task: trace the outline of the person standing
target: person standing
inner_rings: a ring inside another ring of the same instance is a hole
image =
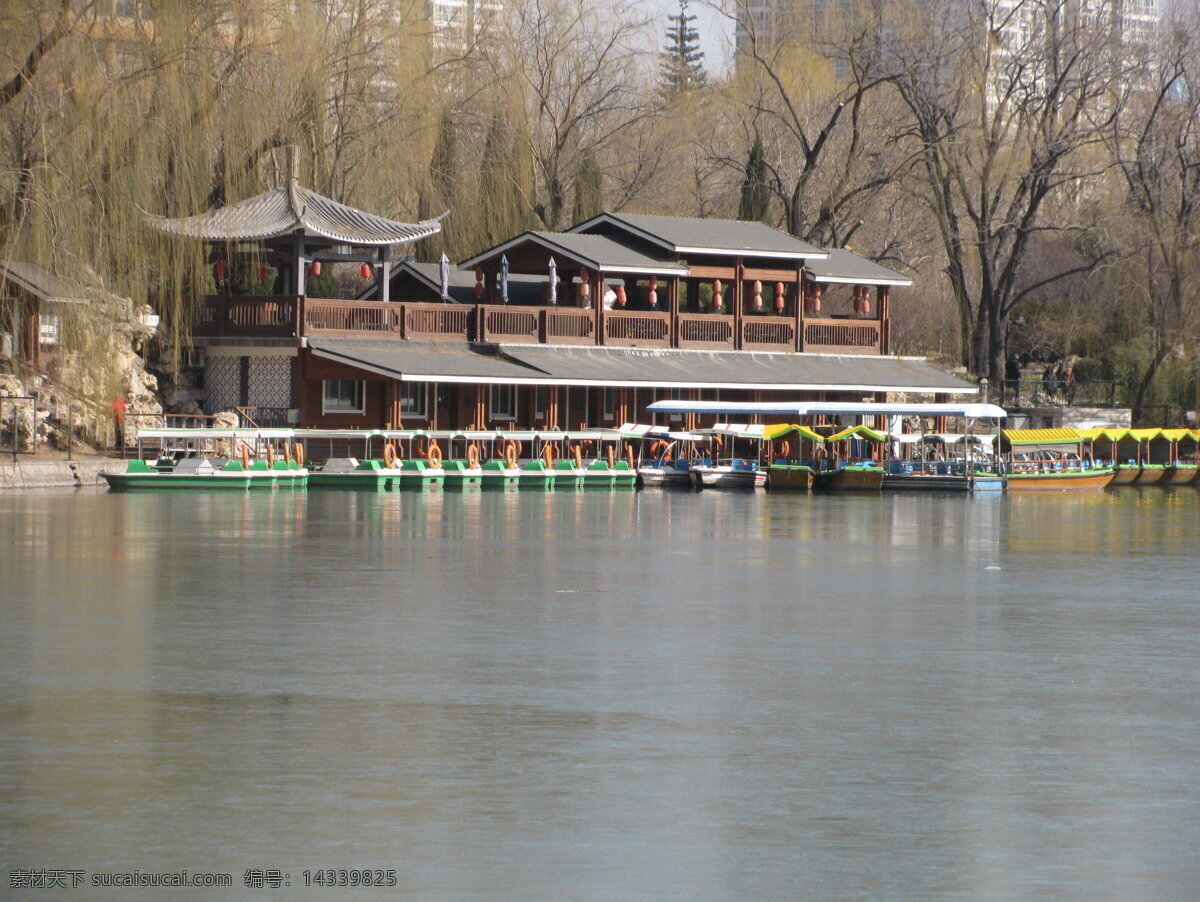
[[[123,449],[125,444],[125,426],[127,405],[123,396],[118,396],[108,408],[113,420],[115,435],[115,443],[117,448]]]

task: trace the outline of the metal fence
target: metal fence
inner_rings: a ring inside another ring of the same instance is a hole
[[[1003,380],[1000,384],[1000,407],[1015,407],[1075,406],[1109,408],[1124,406],[1119,395],[1119,383],[1115,381],[1062,381],[1037,377],[1030,377],[1017,380]]]
[[[8,448],[3,451],[12,454],[14,462],[19,454],[34,455],[38,444],[37,425],[37,398],[30,396],[14,396],[12,397],[0,397],[0,423],[9,434]],[[29,412],[27,425],[22,426],[22,413],[25,409]]]

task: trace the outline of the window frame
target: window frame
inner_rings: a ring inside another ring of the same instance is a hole
[[[366,380],[342,379],[323,379],[322,384],[322,415],[335,414],[366,415]],[[353,384],[356,406],[340,406],[340,404],[330,405],[330,397],[328,388],[331,383],[346,384]]]

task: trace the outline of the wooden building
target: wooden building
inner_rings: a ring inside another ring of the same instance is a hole
[[[911,279],[845,250],[824,251],[761,223],[604,213],[561,233],[526,231],[455,266],[404,262],[392,267],[389,249],[438,231],[438,222],[407,224],[373,217],[292,185],[239,204],[186,220],[154,220],[163,231],[209,241],[215,272],[241,259],[274,270],[276,294],[249,296],[228,291],[202,300],[194,342],[204,350],[209,410],[243,406],[276,413],[284,422],[323,427],[527,428],[607,427],[638,419],[654,400],[883,400],[891,392],[973,396],[978,389],[914,359],[891,355],[892,289],[911,285]],[[371,279],[355,301],[315,297],[305,293],[305,273],[322,262],[360,262]]]

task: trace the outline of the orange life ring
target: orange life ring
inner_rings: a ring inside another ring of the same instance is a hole
[[[282,448],[285,462],[290,464],[291,460],[291,446],[286,442],[284,442]]]
[[[656,440],[650,447],[651,456],[657,459],[661,457],[664,460],[670,460],[670,444],[663,440]]]
[[[518,458],[517,443],[510,439],[505,446],[504,451],[504,461],[508,469],[516,469],[518,462]]]
[[[303,466],[305,461],[304,452],[304,446],[298,442],[294,444],[294,458],[299,465]]]
[[[573,454],[577,470],[578,469],[582,469],[582,448],[580,444],[576,443],[573,448]]]
[[[714,443],[717,453],[721,452],[723,448],[723,437],[719,434],[714,436]]]
[[[633,468],[635,464],[635,457],[633,445],[626,442],[626,455],[629,466]]]
[[[478,450],[475,444],[468,445],[466,457],[468,466],[470,469],[475,469],[479,467],[479,455]]]
[[[553,446],[548,442],[544,447],[542,456],[547,468],[551,467],[553,464],[553,459],[554,451]]]
[[[779,456],[787,458],[790,452],[790,445],[788,441],[784,440],[779,447]]]
[[[243,442],[241,448],[241,456],[244,470],[249,468],[249,446]]]
[[[610,470],[615,466],[615,452],[613,446],[607,446],[607,458]]]
[[[426,458],[429,464],[435,469],[440,468],[443,460],[442,453],[436,441],[429,441],[426,451]]]
[[[394,444],[388,441],[383,448],[383,454],[385,463],[388,468],[392,468],[394,465],[397,458],[396,450]]]
[[[275,458],[275,454],[273,445],[269,444],[267,446],[266,460],[267,459],[268,466],[273,466]]]

